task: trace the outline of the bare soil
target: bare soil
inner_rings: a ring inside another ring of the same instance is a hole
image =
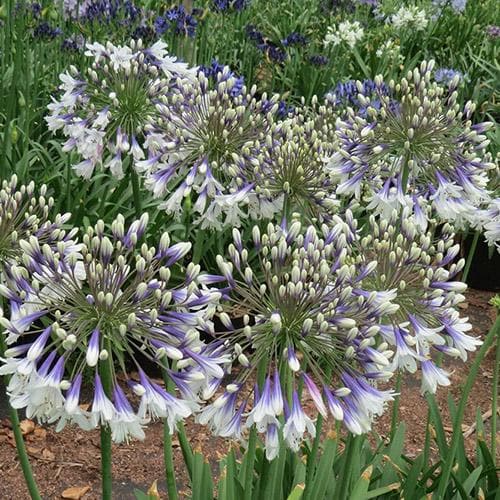
[[[67,488],[87,490],[81,498],[87,500],[100,499],[100,448],[98,431],[85,432],[77,428],[67,428],[56,434],[51,427],[40,427],[30,422],[24,422],[25,438],[35,476],[44,499],[59,499]],[[144,491],[157,479],[160,498],[167,498],[163,475],[162,425],[158,422],[148,427],[145,441],[113,446],[114,499],[134,499],[133,491],[136,486]],[[419,390],[420,384],[419,376],[406,375],[401,386],[400,420],[405,422],[407,431],[405,446],[407,455],[416,455],[422,450],[427,416],[427,405]],[[18,461],[8,420],[3,418],[0,424],[0,500],[24,500],[29,498]],[[491,348],[481,367],[467,406],[464,430],[474,423],[478,409],[483,414],[492,408],[492,382],[495,359],[495,351]],[[493,293],[469,290],[463,313],[469,316],[473,325],[475,335],[484,336],[492,324],[495,314],[488,302]],[[212,437],[201,427],[189,420],[187,430],[194,448],[202,450],[209,458],[215,471],[219,457],[235,444],[227,440]],[[473,355],[467,364],[450,360],[443,366],[452,373],[452,385],[448,388],[439,388],[437,395],[438,404],[445,417],[445,430],[451,430],[447,401],[450,394],[456,402],[461,395],[461,385],[467,376]],[[179,490],[186,490],[188,483],[178,443],[175,446],[175,461]],[[376,431],[383,436],[387,434],[390,427],[391,412],[390,408],[376,424]],[[472,451],[476,437],[473,431],[467,441],[467,450]],[[66,498],[79,498],[76,493],[66,491]],[[489,434],[489,423],[486,419],[485,428]],[[0,400],[0,412],[5,402]]]

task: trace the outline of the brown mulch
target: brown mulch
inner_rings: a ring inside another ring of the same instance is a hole
[[[36,479],[44,499],[81,498],[88,500],[100,498],[100,459],[98,431],[85,432],[77,428],[67,428],[56,434],[51,427],[42,428],[25,421],[23,429]],[[161,498],[167,498],[163,477],[162,424],[157,423],[148,427],[145,441],[114,446],[113,455],[114,499],[134,499],[133,489],[135,484],[144,491],[157,479]],[[407,375],[402,384],[400,411],[400,420],[405,422],[407,431],[405,446],[407,455],[416,455],[422,450],[427,414],[427,405],[419,390],[420,386],[419,376]],[[6,420],[0,423],[0,500],[20,500],[29,499],[13,444],[13,436]],[[475,385],[470,395],[464,422],[466,429],[475,422],[478,408],[484,415],[491,407],[493,370],[495,361],[495,349],[491,349],[480,369]],[[494,320],[494,309],[487,303],[493,294],[469,289],[463,314],[469,316],[474,327],[474,335],[484,336]],[[188,421],[187,430],[194,448],[201,450],[208,456],[216,471],[218,458],[232,446],[229,441],[212,437],[201,427]],[[448,388],[439,388],[437,395],[438,404],[445,417],[445,429],[451,430],[447,401],[449,393],[456,402],[461,395],[461,385],[467,376],[470,362],[464,364],[455,360],[444,365],[447,370],[452,372],[452,385]],[[185,488],[188,483],[178,444],[174,440],[176,470],[179,489]],[[376,423],[376,430],[383,436],[387,435],[390,425],[391,414],[390,409]],[[476,436],[471,428],[467,442],[468,452],[473,449]],[[489,423],[486,419],[485,430],[489,434]]]

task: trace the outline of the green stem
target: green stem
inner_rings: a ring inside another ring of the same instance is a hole
[[[494,460],[496,455],[497,425],[498,392],[498,388],[500,365],[500,350],[499,333],[498,331],[495,338],[496,346],[496,352],[492,391],[493,391],[492,398],[492,409],[491,432],[491,454]]]
[[[111,430],[109,425],[100,425],[100,432],[101,454],[101,464],[102,500],[112,500],[112,455]],[[109,340],[106,340],[106,347],[110,357],[106,360],[100,361],[99,373],[104,391],[107,397],[111,399],[112,395],[112,366],[111,349]]]
[[[348,499],[349,487],[349,483],[348,485],[351,469],[351,463],[354,451],[355,437],[349,433],[346,444],[346,447],[344,451],[345,457],[343,457],[341,473],[340,474],[339,479],[336,485],[335,491],[336,495],[339,487],[340,487],[340,491],[338,491],[338,496],[334,497],[340,500]]]
[[[454,421],[453,430],[453,435],[446,462],[443,464],[439,485],[435,498],[440,499],[445,498],[445,494],[450,482],[450,477],[455,458],[462,434],[461,427],[468,398],[477,375],[479,367],[489,348],[496,338],[500,329],[500,316],[498,316],[490,331],[484,340],[483,344],[480,349],[475,358],[462,391],[462,396],[459,403]]]
[[[163,445],[164,453],[164,459],[165,473],[168,496],[169,500],[178,500],[178,495],[175,476],[175,472],[173,456],[172,439],[172,435],[168,423],[168,419],[163,419],[163,429],[164,441]],[[162,371],[166,389],[169,393],[173,391],[173,385],[171,380],[167,373],[165,367]]]
[[[130,170],[133,193],[133,195],[135,208],[135,212],[137,217],[141,217],[143,212],[142,211],[142,204],[140,188],[140,183],[139,178],[135,170],[131,165]]]
[[[251,428],[246,455],[247,453],[247,459],[245,473],[243,480],[244,488],[244,500],[251,500],[253,495],[253,475],[257,441],[257,432],[254,426]],[[267,358],[263,357],[257,368],[257,383],[260,391],[264,385],[266,370],[267,372]]]
[[[400,396],[401,387],[402,379],[402,375],[399,371],[397,375],[396,382],[395,391],[397,395],[394,400],[392,409],[391,420],[390,438],[391,442],[396,432],[398,421],[399,414]]]
[[[476,249],[480,234],[480,231],[476,231],[474,235],[473,240],[469,249],[465,266],[462,275],[462,281],[466,283],[472,262]]]
[[[317,418],[316,425],[316,433],[310,454],[308,455],[307,464],[305,485],[312,485],[312,479],[314,472],[316,468],[316,459],[318,452],[319,448],[319,444],[321,436],[323,420],[323,417],[320,413]],[[307,494],[303,496],[307,499]]]
[[[15,409],[8,402],[9,411],[9,415],[12,426],[18,456],[21,466],[26,484],[30,495],[33,500],[42,500],[35,480],[26,449],[21,430],[17,410]],[[4,335],[0,332],[0,357],[3,357],[6,347]],[[4,381],[6,386],[8,385],[9,377],[4,377]]]

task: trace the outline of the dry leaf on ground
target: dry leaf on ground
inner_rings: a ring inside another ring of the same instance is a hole
[[[62,492],[61,497],[65,499],[74,500],[79,500],[90,490],[90,486],[88,484],[87,486],[79,487],[72,487],[68,488]]]

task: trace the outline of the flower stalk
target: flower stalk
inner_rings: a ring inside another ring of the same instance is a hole
[[[42,498],[40,494],[34,477],[20,427],[19,417],[16,409],[15,409],[8,403],[9,417],[12,427],[18,456],[29,493],[32,500],[41,500]],[[0,357],[3,357],[6,348],[4,336],[0,334]],[[9,377],[4,377],[4,379],[7,383]]]
[[[112,500],[112,456],[111,433],[111,427],[107,424],[101,424],[100,429],[101,453],[101,468],[102,496],[103,500]],[[102,361],[101,360],[100,375],[105,394],[108,398],[112,398],[112,357]],[[111,352],[111,348],[109,340],[107,340],[107,344],[108,352]]]

